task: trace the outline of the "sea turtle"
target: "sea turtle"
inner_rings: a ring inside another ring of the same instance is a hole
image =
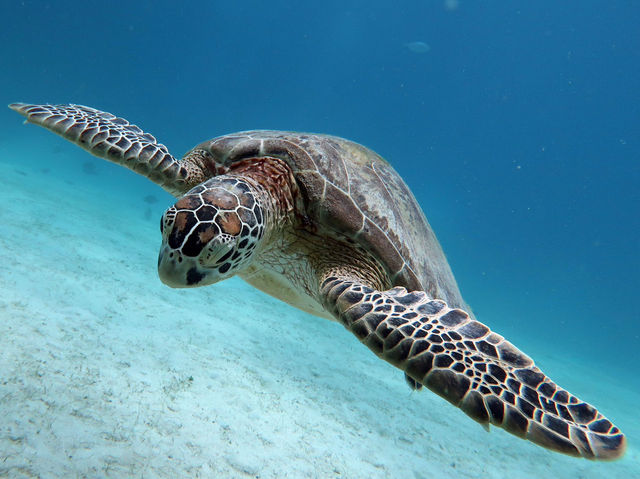
[[[41,125],[86,149],[90,153],[126,167],[145,176],[179,199],[161,218],[162,243],[158,261],[159,278],[170,287],[192,287],[212,284],[235,275],[257,288],[301,310],[339,322],[377,355],[403,371],[411,388],[428,387],[487,428],[492,423],[517,436],[562,453],[594,459],[614,459],[622,456],[627,442],[622,432],[593,407],[556,385],[535,366],[533,360],[475,318],[463,300],[438,241],[412,193],[391,165],[373,151],[345,139],[324,135],[276,131],[248,131],[223,136],[197,145],[179,161],[150,134],[114,115],[81,105],[37,105],[18,103],[9,106],[32,122]]]

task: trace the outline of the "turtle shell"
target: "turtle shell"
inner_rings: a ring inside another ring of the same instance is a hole
[[[402,286],[411,291],[418,290],[425,291],[433,298],[443,299],[451,306],[467,309],[441,247],[423,212],[409,188],[389,163],[373,151],[356,143],[334,136],[274,131],[249,131],[224,136],[202,143],[191,151],[207,151],[215,160],[217,168],[211,170],[223,171],[233,167],[233,163],[253,158],[274,157],[285,161],[290,167],[299,187],[306,216],[318,233],[349,238],[367,250],[387,269],[392,286]]]

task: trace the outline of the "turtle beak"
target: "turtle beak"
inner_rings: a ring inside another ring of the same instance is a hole
[[[160,250],[158,260],[158,275],[163,283],[173,288],[182,288],[195,287],[210,284],[206,279],[208,275],[207,271],[201,268],[196,258],[186,257],[180,253],[175,251],[165,244],[163,244]]]

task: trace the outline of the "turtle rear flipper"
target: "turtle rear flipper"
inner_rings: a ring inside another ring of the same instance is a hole
[[[559,387],[535,366],[533,360],[483,324],[474,320],[463,310],[449,308],[442,300],[432,300],[423,292],[408,292],[403,288],[395,288],[388,291],[377,291],[354,281],[332,276],[322,281],[320,293],[328,310],[378,356],[404,371],[413,386],[424,385],[461,409],[474,420],[486,426],[493,424],[515,435],[552,450],[589,459],[610,460],[622,457],[627,441],[621,431],[593,407]]]
[[[91,154],[126,167],[148,178],[173,194],[181,193],[189,189],[192,185],[201,183],[203,176],[199,168],[190,168],[191,164],[176,160],[164,145],[157,142],[154,136],[127,121],[112,114],[81,105],[68,104],[54,105],[40,105],[20,103],[13,103],[10,108],[26,117],[27,121],[44,127],[85,149]]]

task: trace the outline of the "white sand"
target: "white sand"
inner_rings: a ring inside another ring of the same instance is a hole
[[[4,157],[0,223],[0,477],[289,478],[619,478],[640,477],[640,459],[636,445],[640,439],[637,409],[640,395],[620,386],[621,379],[566,363],[566,357],[535,357],[550,375],[571,390],[600,406],[629,435],[630,449],[622,462],[600,464],[554,454],[495,429],[489,434],[455,408],[430,392],[412,393],[397,370],[377,359],[338,324],[303,314],[257,292],[235,279],[200,290],[170,290],[157,279],[155,267],[163,202],[151,206],[153,217],[146,219],[145,192],[109,190],[109,185],[81,185],[81,171],[72,186],[58,176]]]

